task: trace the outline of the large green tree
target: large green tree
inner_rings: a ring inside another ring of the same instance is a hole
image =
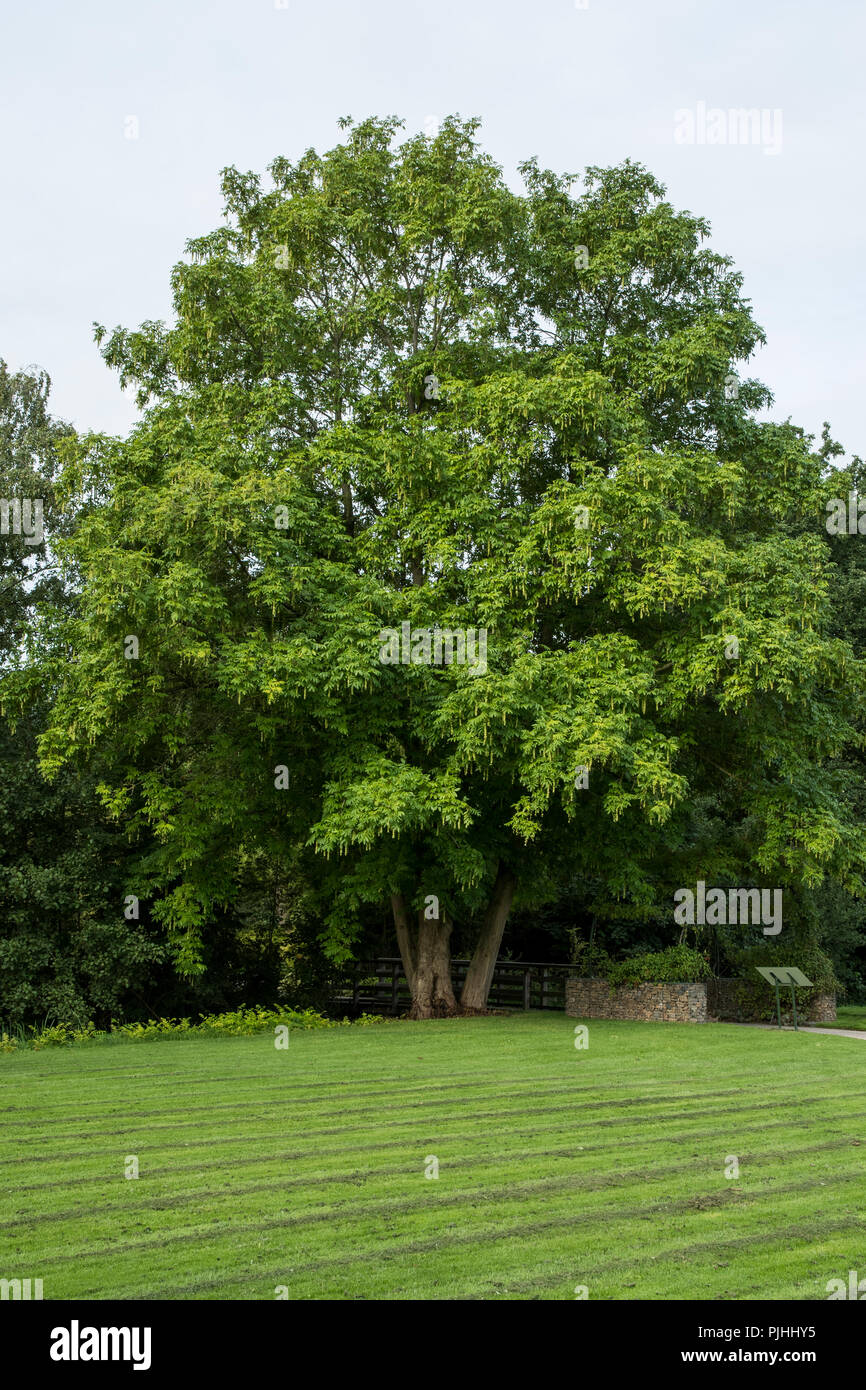
[[[657,182],[638,165],[588,171],[581,184],[526,163],[519,195],[475,142],[476,124],[450,118],[435,138],[397,139],[397,121],[345,122],[346,140],[327,154],[275,160],[268,189],[256,175],[225,171],[226,218],[173,272],[175,322],[100,335],[106,361],[137,387],[146,415],[126,440],[84,439],[64,475],[71,505],[92,493],[106,500],[79,524],[65,552],[83,587],[42,758],[52,774],[78,754],[99,768],[107,806],[158,839],[141,874],[184,970],[198,969],[206,923],[235,890],[239,863],[261,852],[278,875],[317,861],[326,948],[335,961],[350,956],[362,903],[390,901],[416,1017],[483,1008],[512,899],[542,899],[562,873],[603,882],[606,893],[648,906],[659,885],[652,866],[668,855],[682,873],[692,806],[710,796],[751,827],[743,872],[773,883],[818,883],[828,870],[859,889],[864,839],[837,799],[838,760],[863,701],[862,672],[849,647],[828,631],[826,546],[813,525],[823,506],[824,461],[796,427],[753,420],[770,393],[737,373],[762,338],[731,262],[706,246],[707,224],[670,206]],[[452,992],[448,943],[454,920],[481,909],[481,929],[460,1002]],[[486,635],[486,661],[436,663],[436,631]],[[706,880],[721,866],[707,842],[689,867]],[[407,625],[409,657],[392,663],[388,632]]]

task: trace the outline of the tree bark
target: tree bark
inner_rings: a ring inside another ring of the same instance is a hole
[[[441,919],[428,919],[422,909],[417,913],[417,930],[413,932],[406,900],[402,893],[391,894],[391,904],[400,956],[412,998],[409,1018],[427,1019],[485,1010],[504,930],[517,882],[513,874],[500,862],[478,943],[468,970],[459,1005],[454,995],[451,977],[450,939],[453,923],[446,912]]]
[[[409,1016],[414,1019],[425,1019],[455,1015],[458,1010],[451,979],[450,944],[452,922],[446,913],[443,920],[426,919],[422,911],[418,913],[417,962],[412,993],[412,1004]]]
[[[390,895],[398,945],[404,972],[410,991],[414,994],[414,984],[417,965],[417,960],[405,898],[401,892]]]
[[[354,505],[351,484],[347,474],[342,478],[341,489],[344,525],[349,536],[354,537],[355,529]]]
[[[397,940],[404,972],[413,999],[409,1017],[419,1019],[449,1016],[459,1012],[451,980],[450,939],[453,923],[447,912],[441,919],[427,919],[422,909],[417,914],[417,930],[413,932],[406,900],[402,893],[395,893],[390,896]]]
[[[516,880],[512,873],[500,862],[490,901],[485,916],[481,934],[468,969],[460,1000],[461,1008],[465,1010],[480,1010],[485,1009],[506,923],[516,886]]]

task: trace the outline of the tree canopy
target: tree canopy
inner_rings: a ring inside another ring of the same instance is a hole
[[[449,118],[435,137],[400,138],[397,120],[343,121],[343,144],[272,163],[267,188],[256,174],[224,171],[225,220],[173,270],[174,322],[98,333],[106,362],[137,388],[145,416],[125,440],[92,435],[64,444],[63,499],[80,519],[58,546],[79,594],[73,611],[57,614],[48,660],[55,699],[40,753],[49,776],[79,758],[93,770],[106,808],[153,841],[135,872],[183,970],[199,970],[208,925],[259,856],[280,877],[313,866],[324,910],[323,945],[335,962],[351,956],[362,904],[389,902],[417,1017],[483,1007],[511,903],[544,901],[564,875],[594,880],[600,898],[651,907],[661,890],[702,877],[815,887],[829,874],[860,892],[865,839],[844,795],[845,752],[861,743],[863,665],[831,621],[831,558],[821,521],[831,488],[825,450],[792,424],[757,421],[771,394],[743,371],[762,336],[731,261],[709,247],[707,223],[670,205],[655,178],[635,163],[560,177],[528,160],[516,193],[476,140],[478,122]],[[447,944],[454,920],[474,911],[484,917],[461,1001],[452,995]],[[702,835],[695,818],[711,803]]]

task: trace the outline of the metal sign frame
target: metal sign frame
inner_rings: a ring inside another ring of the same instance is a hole
[[[782,985],[791,987],[794,1027],[798,1031],[795,988],[811,986],[812,982],[797,967],[771,966],[757,966],[758,973],[775,988],[778,1027],[782,1027],[779,989]]]

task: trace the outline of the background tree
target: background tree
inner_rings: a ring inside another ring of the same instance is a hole
[[[16,530],[16,514],[10,510],[7,533],[0,535],[0,699],[19,673],[24,673],[26,698],[0,714],[0,1010],[6,1023],[17,1025],[48,1021],[108,1020],[131,990],[144,989],[166,947],[123,914],[123,874],[130,851],[124,832],[106,816],[91,776],[71,764],[53,786],[41,775],[36,742],[46,723],[52,687],[41,678],[50,668],[49,651],[59,618],[68,613],[73,598],[60,573],[52,541],[74,529],[74,517],[63,514],[57,502],[58,445],[74,436],[70,427],[49,414],[50,378],[38,369],[13,373],[0,361],[0,498],[29,504],[30,525]]]

